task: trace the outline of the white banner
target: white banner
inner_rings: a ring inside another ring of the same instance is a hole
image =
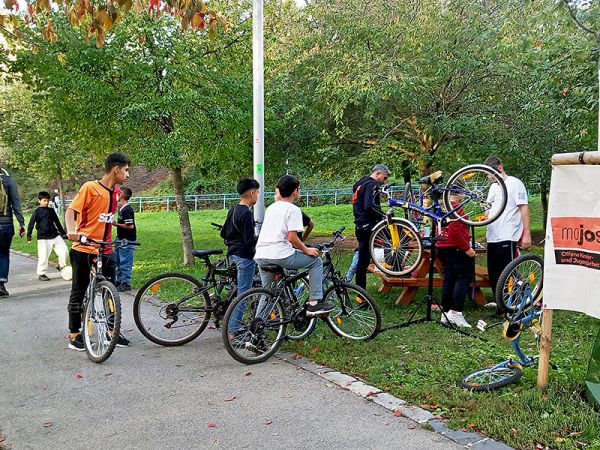
[[[578,311],[600,319],[600,165],[553,165],[549,201],[544,260],[544,303],[548,308]]]

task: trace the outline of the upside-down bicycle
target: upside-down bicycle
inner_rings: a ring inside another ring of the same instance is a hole
[[[491,167],[484,165],[470,165],[459,170],[452,175],[444,187],[439,186],[443,179],[442,172],[438,171],[419,180],[423,187],[418,196],[413,193],[409,183],[405,191],[403,199],[395,199],[390,196],[388,201],[390,207],[384,220],[380,221],[373,229],[370,241],[370,253],[376,268],[391,276],[400,276],[410,273],[416,269],[422,260],[424,245],[423,230],[431,219],[437,223],[432,229],[439,231],[448,221],[457,220],[471,226],[481,226],[490,224],[500,216],[505,208],[507,200],[507,190],[501,175]],[[405,208],[406,217],[394,216],[394,207]],[[382,188],[382,192],[389,193],[388,186]],[[455,204],[452,200],[453,196],[459,199]]]

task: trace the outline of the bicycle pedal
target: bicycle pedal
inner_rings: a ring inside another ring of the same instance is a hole
[[[486,330],[487,324],[488,326],[487,322],[483,321],[484,320],[479,320],[477,324],[476,328],[483,332],[487,331]]]

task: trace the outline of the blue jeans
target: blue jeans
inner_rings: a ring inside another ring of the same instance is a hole
[[[322,283],[323,263],[320,257],[315,257],[307,255],[296,249],[295,253],[288,257],[283,259],[257,259],[256,261],[259,266],[267,264],[275,264],[287,269],[296,269],[307,268],[309,271],[309,299],[318,301],[322,300],[323,294]],[[275,274],[260,270],[262,284],[266,287],[274,282],[275,278]]]
[[[14,234],[15,234],[14,227],[13,223],[2,223],[0,226],[0,283],[8,282],[8,277],[10,261],[10,248]]]
[[[232,255],[232,259],[237,268],[237,295],[238,297],[251,288],[255,271],[256,263],[253,259],[247,259]],[[243,314],[245,307],[245,302],[238,305],[232,314],[229,324],[229,332],[235,332],[243,322]]]
[[[129,245],[122,248],[116,245],[116,254],[118,269],[118,283],[124,285],[131,286],[132,268],[134,260],[134,246]]]
[[[354,277],[355,276],[358,264],[358,260],[359,256],[358,250],[356,250],[353,255],[353,258],[346,275],[345,278],[347,282],[351,282]]]

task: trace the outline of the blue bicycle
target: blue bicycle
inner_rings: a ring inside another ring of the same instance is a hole
[[[541,332],[540,316],[541,312],[542,280],[543,273],[539,268],[543,266],[542,259],[534,255],[522,255],[511,262],[504,270],[501,275],[496,289],[497,299],[502,298],[509,310],[503,329],[503,339],[510,341],[518,359],[510,358],[492,367],[478,370],[467,375],[460,381],[461,387],[477,392],[493,390],[515,382],[522,376],[524,367],[532,367],[537,364],[538,356],[527,356],[520,347],[521,337],[523,329],[530,329],[538,340]],[[485,330],[487,325],[482,320],[478,324],[478,329]]]
[[[389,196],[389,209],[385,218],[373,228],[370,243],[370,253],[375,266],[381,271],[392,276],[401,276],[413,272],[419,265],[423,256],[424,238],[429,238],[428,229],[433,229],[436,234],[450,221],[457,220],[471,226],[481,226],[490,224],[500,216],[506,207],[507,197],[507,189],[501,176],[497,171],[486,165],[470,165],[459,170],[452,175],[445,186],[439,186],[443,179],[442,171],[438,171],[420,180],[421,189],[418,195],[413,194],[412,189],[406,188],[402,199],[395,199]],[[394,206],[405,209],[406,217],[394,216]],[[390,194],[385,186],[381,191]]]

